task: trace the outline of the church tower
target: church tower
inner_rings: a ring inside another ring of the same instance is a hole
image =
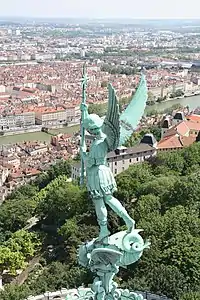
[[[167,117],[166,117],[162,124],[161,131],[161,139],[162,139],[165,133],[170,129],[171,125],[170,119]]]

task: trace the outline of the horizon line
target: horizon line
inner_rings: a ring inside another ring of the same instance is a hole
[[[187,18],[183,17],[172,18],[170,17],[148,17],[150,18],[144,17],[139,17],[135,18],[131,17],[120,17],[116,16],[108,17],[98,17],[80,16],[24,16],[26,15],[18,16],[6,15],[4,16],[0,15],[0,19],[3,18],[17,18],[17,19],[21,18],[40,19],[75,19],[94,20],[117,20],[115,19],[122,20],[152,20],[150,21],[155,20],[176,20],[195,21],[193,20],[198,21],[200,22],[200,19],[196,17]]]

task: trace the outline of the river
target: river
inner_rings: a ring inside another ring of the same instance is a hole
[[[14,144],[18,142],[29,141],[34,141],[36,140],[44,142],[44,141],[50,143],[51,138],[51,134],[49,134],[42,132],[36,132],[32,133],[28,133],[10,136],[8,136],[0,137],[0,145]],[[190,109],[191,110],[196,109],[194,108],[200,107],[200,95],[189,97],[188,97],[180,99],[172,100],[167,101],[150,106],[146,108],[145,112],[148,112],[153,110],[162,111],[170,107],[175,104],[179,104],[180,103],[184,107],[188,105]],[[53,134],[62,133],[60,132],[70,133],[68,134],[75,132],[79,129],[79,125],[74,126],[62,128],[62,129],[53,130],[51,131]]]
[[[40,132],[26,133],[22,134],[18,134],[10,136],[6,136],[0,137],[0,145],[5,145],[18,143],[28,141],[38,141],[50,143],[51,139],[52,134],[67,133],[70,134],[75,132],[79,130],[79,125],[75,125],[75,126],[61,128],[61,129],[52,130],[49,132],[53,133],[51,134],[50,133]]]
[[[189,106],[190,111],[198,107],[200,107],[200,95],[196,95],[196,96],[187,97],[179,99],[171,100],[160,103],[154,104],[156,105],[148,106],[145,111],[148,112],[152,111],[153,110],[162,111],[170,107],[175,104],[179,104],[179,103],[184,107]]]

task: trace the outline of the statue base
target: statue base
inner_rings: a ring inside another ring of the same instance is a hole
[[[93,292],[91,288],[85,288],[81,287],[77,289],[68,290],[68,294],[65,299],[68,300],[95,300],[99,298],[97,297],[95,292]],[[113,299],[126,300],[146,300],[141,294],[133,292],[131,292],[127,289],[123,290],[124,289],[116,289],[115,292],[116,293],[113,297],[113,295],[104,295],[104,299],[109,300]]]
[[[79,264],[89,269],[93,272],[95,276],[90,292],[91,299],[100,300],[116,300],[120,299],[125,300],[129,299],[136,300],[144,300],[143,296],[129,291],[130,290],[124,290],[118,289],[117,283],[113,281],[114,276],[118,273],[120,267],[125,267],[135,262],[140,258],[142,254],[144,249],[149,247],[150,244],[149,241],[145,242],[143,240],[139,233],[142,230],[134,229],[133,228],[132,232],[122,231],[102,239],[97,238],[80,246],[78,256]]]

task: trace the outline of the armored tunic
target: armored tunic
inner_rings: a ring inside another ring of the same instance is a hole
[[[107,161],[108,145],[106,139],[106,135],[102,134],[104,135],[95,139],[91,146],[90,151],[87,156],[86,164],[87,186],[89,192],[93,199],[103,197],[106,195],[110,195],[114,193],[113,192],[117,190],[117,186],[113,174],[108,166]]]

